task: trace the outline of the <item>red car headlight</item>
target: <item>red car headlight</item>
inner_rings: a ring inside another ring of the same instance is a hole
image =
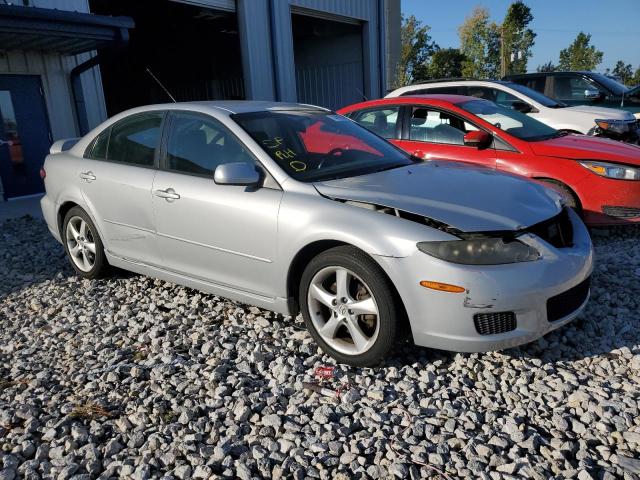
[[[579,164],[588,169],[597,175],[609,178],[625,180],[640,180],[640,168],[633,167],[624,165],[605,162],[593,161],[580,161]]]

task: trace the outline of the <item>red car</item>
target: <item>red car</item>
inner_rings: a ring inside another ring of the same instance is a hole
[[[607,139],[560,132],[524,114],[475,97],[451,95],[424,95],[420,96],[389,98],[361,103],[342,108],[339,112],[394,143],[411,154],[426,159],[443,159],[474,163],[540,180],[551,184],[565,195],[568,203],[581,213],[586,224],[593,225],[640,223],[640,147]]]

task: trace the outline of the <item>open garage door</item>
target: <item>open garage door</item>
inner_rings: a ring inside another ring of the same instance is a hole
[[[170,102],[170,98],[145,70],[148,66],[178,101],[229,99],[245,99],[236,13],[225,10],[208,8],[169,1],[147,0],[90,0],[91,12],[106,15],[122,15],[132,17],[136,27],[130,31],[130,41],[128,45],[112,53],[100,51],[101,58],[100,65],[108,114],[113,115],[125,109],[147,104]]]
[[[364,85],[362,25],[358,23],[349,23],[293,13],[292,23],[296,77],[297,96],[299,102],[313,104],[335,109],[363,100]]]

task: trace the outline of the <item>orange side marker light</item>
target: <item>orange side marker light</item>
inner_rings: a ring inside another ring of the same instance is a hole
[[[431,281],[421,281],[420,285],[426,288],[445,292],[454,293],[463,293],[466,289],[462,287],[454,285],[443,283]]]

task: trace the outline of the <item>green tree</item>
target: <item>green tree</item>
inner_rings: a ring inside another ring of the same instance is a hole
[[[519,0],[510,5],[508,9],[501,28],[502,39],[501,62],[501,76],[513,73],[526,73],[528,60],[532,55],[532,48],[535,42],[536,35],[531,29],[527,27],[533,19],[530,8]]]
[[[616,64],[612,72],[614,76],[618,77],[625,85],[633,85],[632,81],[634,74],[633,69],[631,64],[625,64],[623,60],[619,60]]]
[[[402,19],[401,32],[401,50],[395,82],[395,87],[401,87],[426,78],[427,74],[426,70],[428,61],[431,56],[438,48],[428,33],[430,27],[421,23],[415,16],[412,15]]]
[[[552,63],[554,62],[550,61],[546,63],[538,66],[536,70],[538,72],[552,72],[557,70],[557,66]]]
[[[634,86],[636,85],[640,85],[640,67],[638,67],[635,72],[633,76],[630,80],[629,84]]]
[[[476,7],[470,16],[468,16],[458,30],[460,41],[460,51],[465,57],[462,66],[462,74],[466,77],[482,79],[497,77],[500,71],[500,27],[494,23],[489,23],[489,11],[482,7]]]
[[[461,53],[459,49],[454,48],[438,49],[432,56],[427,68],[427,74],[430,79],[462,77],[462,73],[463,63],[466,59],[465,55]]]
[[[560,51],[558,68],[561,70],[585,70],[589,71],[594,69],[602,62],[603,52],[596,49],[596,46],[590,45],[591,35],[580,32],[572,44],[568,47]]]

